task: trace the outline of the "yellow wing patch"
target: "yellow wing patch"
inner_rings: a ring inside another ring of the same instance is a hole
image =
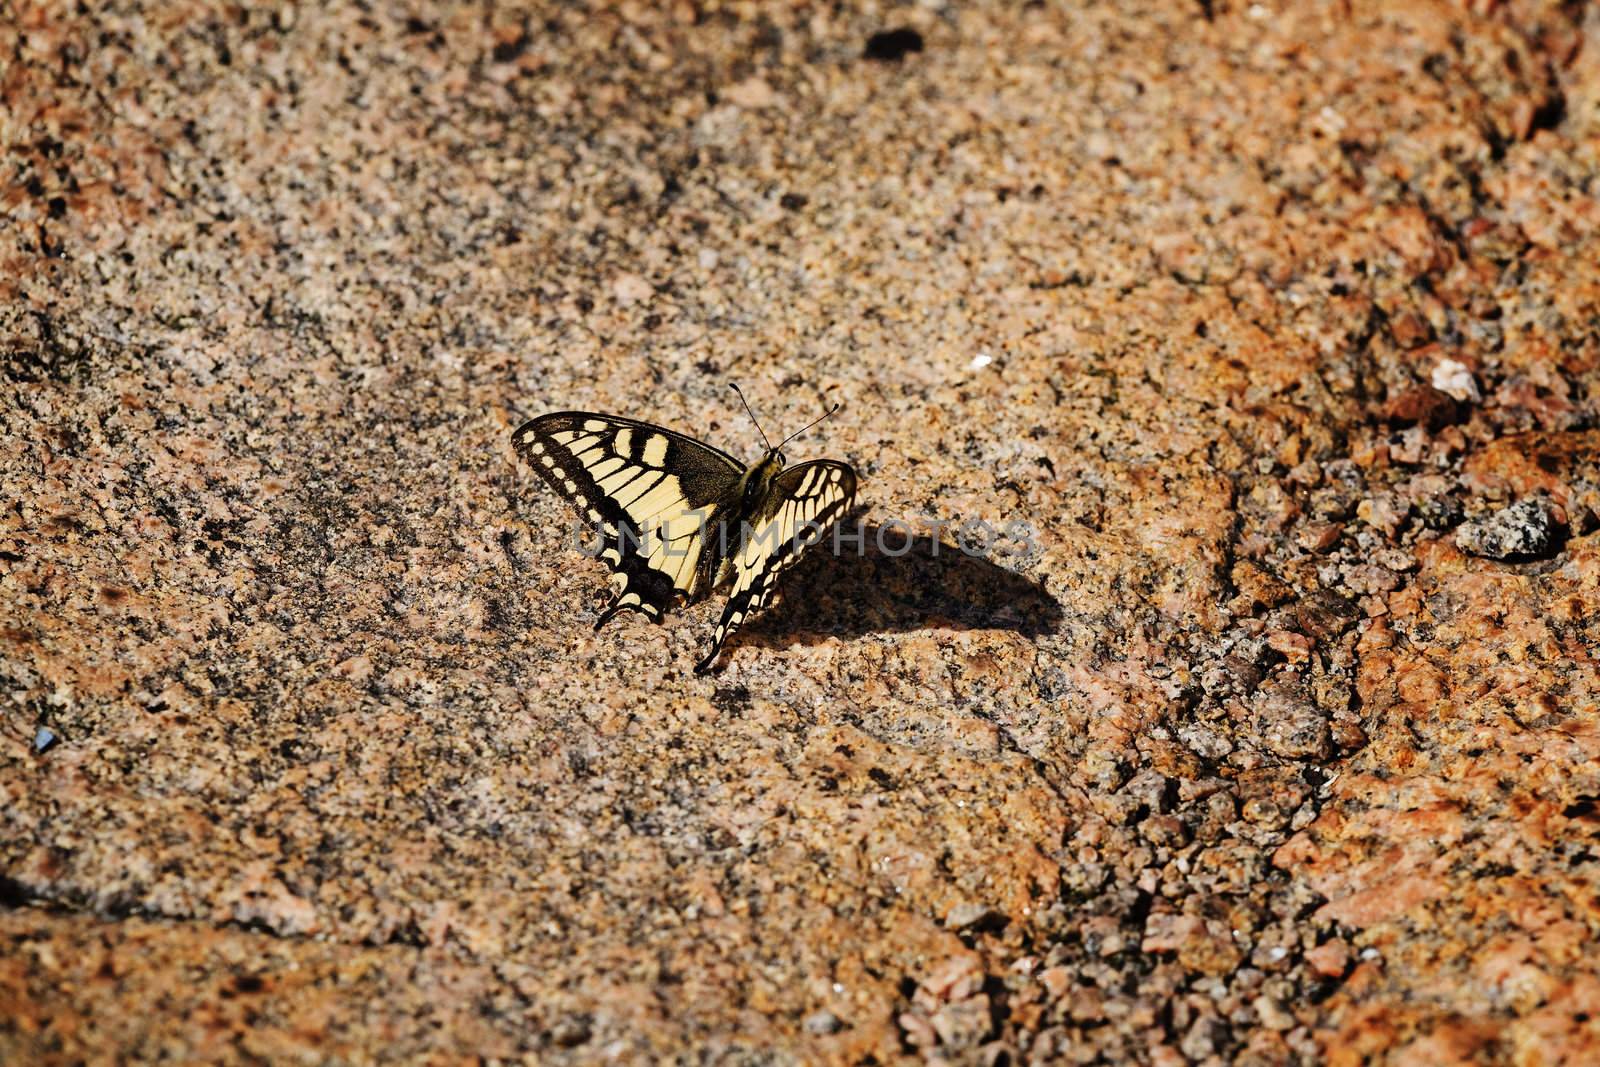
[[[733,581],[728,601],[716,628],[711,650],[694,670],[702,674],[714,663],[726,639],[769,601],[780,574],[799,560],[803,551],[821,539],[829,526],[849,509],[855,496],[855,476],[851,467],[831,461],[811,461],[784,472],[772,484],[778,501],[767,520],[751,525],[724,574]]]
[[[588,520],[596,524],[603,539],[598,555],[613,571],[619,590],[599,624],[621,610],[637,610],[656,620],[675,599],[692,599],[709,589],[709,576],[701,563],[706,541],[705,527],[718,502],[737,482],[743,468],[724,454],[661,429],[613,417],[579,413],[557,413],[524,423],[513,435],[513,443],[545,481],[570,500]],[[675,462],[686,469],[668,470]]]

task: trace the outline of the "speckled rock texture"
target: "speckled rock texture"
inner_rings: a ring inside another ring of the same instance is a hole
[[[1584,1063],[1600,1055],[1600,8],[1554,3],[1179,2],[862,5],[0,4],[0,883],[0,1061],[999,1063]],[[523,418],[560,407],[634,414],[757,455],[728,380],[740,381],[772,430],[844,407],[789,453],[854,462],[868,527],[916,526],[912,550],[811,555],[709,678],[690,675],[721,602],[590,631],[608,590],[603,567],[574,549],[568,510],[516,462],[508,435]],[[1032,528],[969,556],[945,523]]]

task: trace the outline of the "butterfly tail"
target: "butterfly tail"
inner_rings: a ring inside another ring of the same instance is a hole
[[[620,593],[613,597],[607,608],[596,621],[594,629],[597,633],[605,624],[621,612],[629,610],[640,610],[637,601],[630,603],[623,603],[623,594]]]
[[[653,622],[661,623],[663,615],[659,606],[647,599],[643,599],[627,585],[622,590],[615,594],[606,609],[596,621],[593,629],[597,632],[616,615],[624,611],[634,611],[640,613]]]
[[[719,641],[710,651],[693,669],[693,673],[697,675],[703,675],[707,673],[715,663],[719,656],[721,651],[721,644]]]

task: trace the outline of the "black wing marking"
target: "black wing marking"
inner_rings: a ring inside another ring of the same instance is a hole
[[[568,411],[543,415],[524,424],[512,434],[515,448],[539,475],[599,529],[604,539],[600,557],[611,569],[617,592],[596,624],[596,630],[621,610],[636,610],[657,622],[676,599],[696,599],[710,589],[708,525],[733,505],[744,467],[722,451],[659,426],[610,415]]]
[[[705,673],[716,660],[726,639],[769,600],[779,575],[798,560],[803,550],[820,539],[828,527],[851,507],[857,486],[854,469],[843,463],[823,460],[804,463],[785,471],[775,479],[767,502],[750,525],[750,533],[730,560],[733,585],[708,655],[695,667],[695,673]]]

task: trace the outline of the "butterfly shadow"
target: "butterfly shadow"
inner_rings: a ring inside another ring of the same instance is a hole
[[[744,631],[750,639],[782,645],[815,645],[833,636],[854,637],[877,633],[923,630],[1005,630],[1036,638],[1055,631],[1064,614],[1058,602],[1038,583],[944,539],[911,535],[904,528],[858,523],[849,517],[840,525],[848,531],[862,530],[859,548],[852,537],[825,536],[783,577],[779,601],[751,621]]]

